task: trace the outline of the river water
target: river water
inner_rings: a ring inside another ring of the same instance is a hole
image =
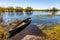
[[[49,15],[53,13],[54,12],[39,12],[27,13],[23,12],[25,13],[17,12],[6,12],[1,14],[3,14],[3,16],[2,16],[4,21],[6,22],[11,21],[13,21],[17,19],[19,20],[23,20],[30,17],[32,18],[32,23],[56,23],[60,22],[60,16],[57,16],[60,14],[60,12],[55,12],[55,14],[59,14],[55,16],[47,16],[45,15]]]

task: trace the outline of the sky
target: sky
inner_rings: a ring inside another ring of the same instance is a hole
[[[50,9],[54,7],[58,9],[60,9],[60,0],[0,0],[0,6],[2,7],[6,7],[11,6],[15,7],[19,6],[25,8],[28,6],[32,7],[34,9]]]

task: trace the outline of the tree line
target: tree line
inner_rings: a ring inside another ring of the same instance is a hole
[[[25,9],[21,7],[15,7],[17,8],[11,7],[6,7],[8,8],[2,7],[0,7],[0,12],[29,12],[33,11],[33,8],[31,7],[26,7]]]
[[[25,9],[21,7],[17,7],[15,8],[11,6],[12,7],[6,7],[6,8],[4,7],[0,7],[0,12],[27,12],[38,11],[45,11],[49,12],[50,11],[55,12],[59,10],[56,8],[49,9],[41,10],[35,9],[35,10],[31,7],[26,7]]]

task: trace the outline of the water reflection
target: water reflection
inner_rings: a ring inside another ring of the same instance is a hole
[[[8,15],[10,16],[14,16],[14,12],[9,12]]]
[[[23,12],[16,12],[17,15],[23,15]]]
[[[26,15],[32,15],[34,13],[32,12],[25,12]]]
[[[57,14],[58,12],[44,12],[42,13],[42,12],[26,12],[24,13],[24,12],[23,13],[22,12],[5,12],[5,13],[3,13],[3,16],[2,16],[3,20],[5,20],[7,22],[7,21],[12,21],[12,20],[19,19],[20,20],[20,19],[24,19],[29,17],[31,17],[33,21],[32,21],[34,23],[36,22],[36,23],[41,23],[42,22],[42,23],[47,21],[48,22],[50,20],[52,22],[57,19],[57,20],[60,20],[60,17],[59,16],[56,18],[56,16],[52,16],[48,14]],[[48,15],[46,15],[47,13]],[[28,15],[28,16],[27,15]],[[44,16],[45,15],[45,16]],[[55,18],[56,18],[56,19]],[[54,20],[53,19],[54,19]],[[52,21],[53,20],[53,21]]]
[[[53,10],[52,15],[55,15],[57,11],[56,12],[54,11]]]

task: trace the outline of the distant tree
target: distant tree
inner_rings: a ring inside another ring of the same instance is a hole
[[[52,15],[56,15],[54,14],[58,11],[57,10],[56,8],[52,8]]]
[[[23,8],[21,7],[16,7],[16,12],[23,12]]]
[[[14,7],[12,6],[7,7],[10,9],[14,9]]]
[[[52,11],[56,12],[57,10],[57,8],[52,8]]]
[[[2,8],[0,6],[0,12],[2,12]]]
[[[25,10],[25,12],[32,12],[33,10],[34,9],[30,7],[26,7]]]
[[[13,12],[14,8],[15,7],[10,6],[7,8],[9,12]]]
[[[0,12],[4,12],[5,7],[4,9],[4,7],[0,7]]]

